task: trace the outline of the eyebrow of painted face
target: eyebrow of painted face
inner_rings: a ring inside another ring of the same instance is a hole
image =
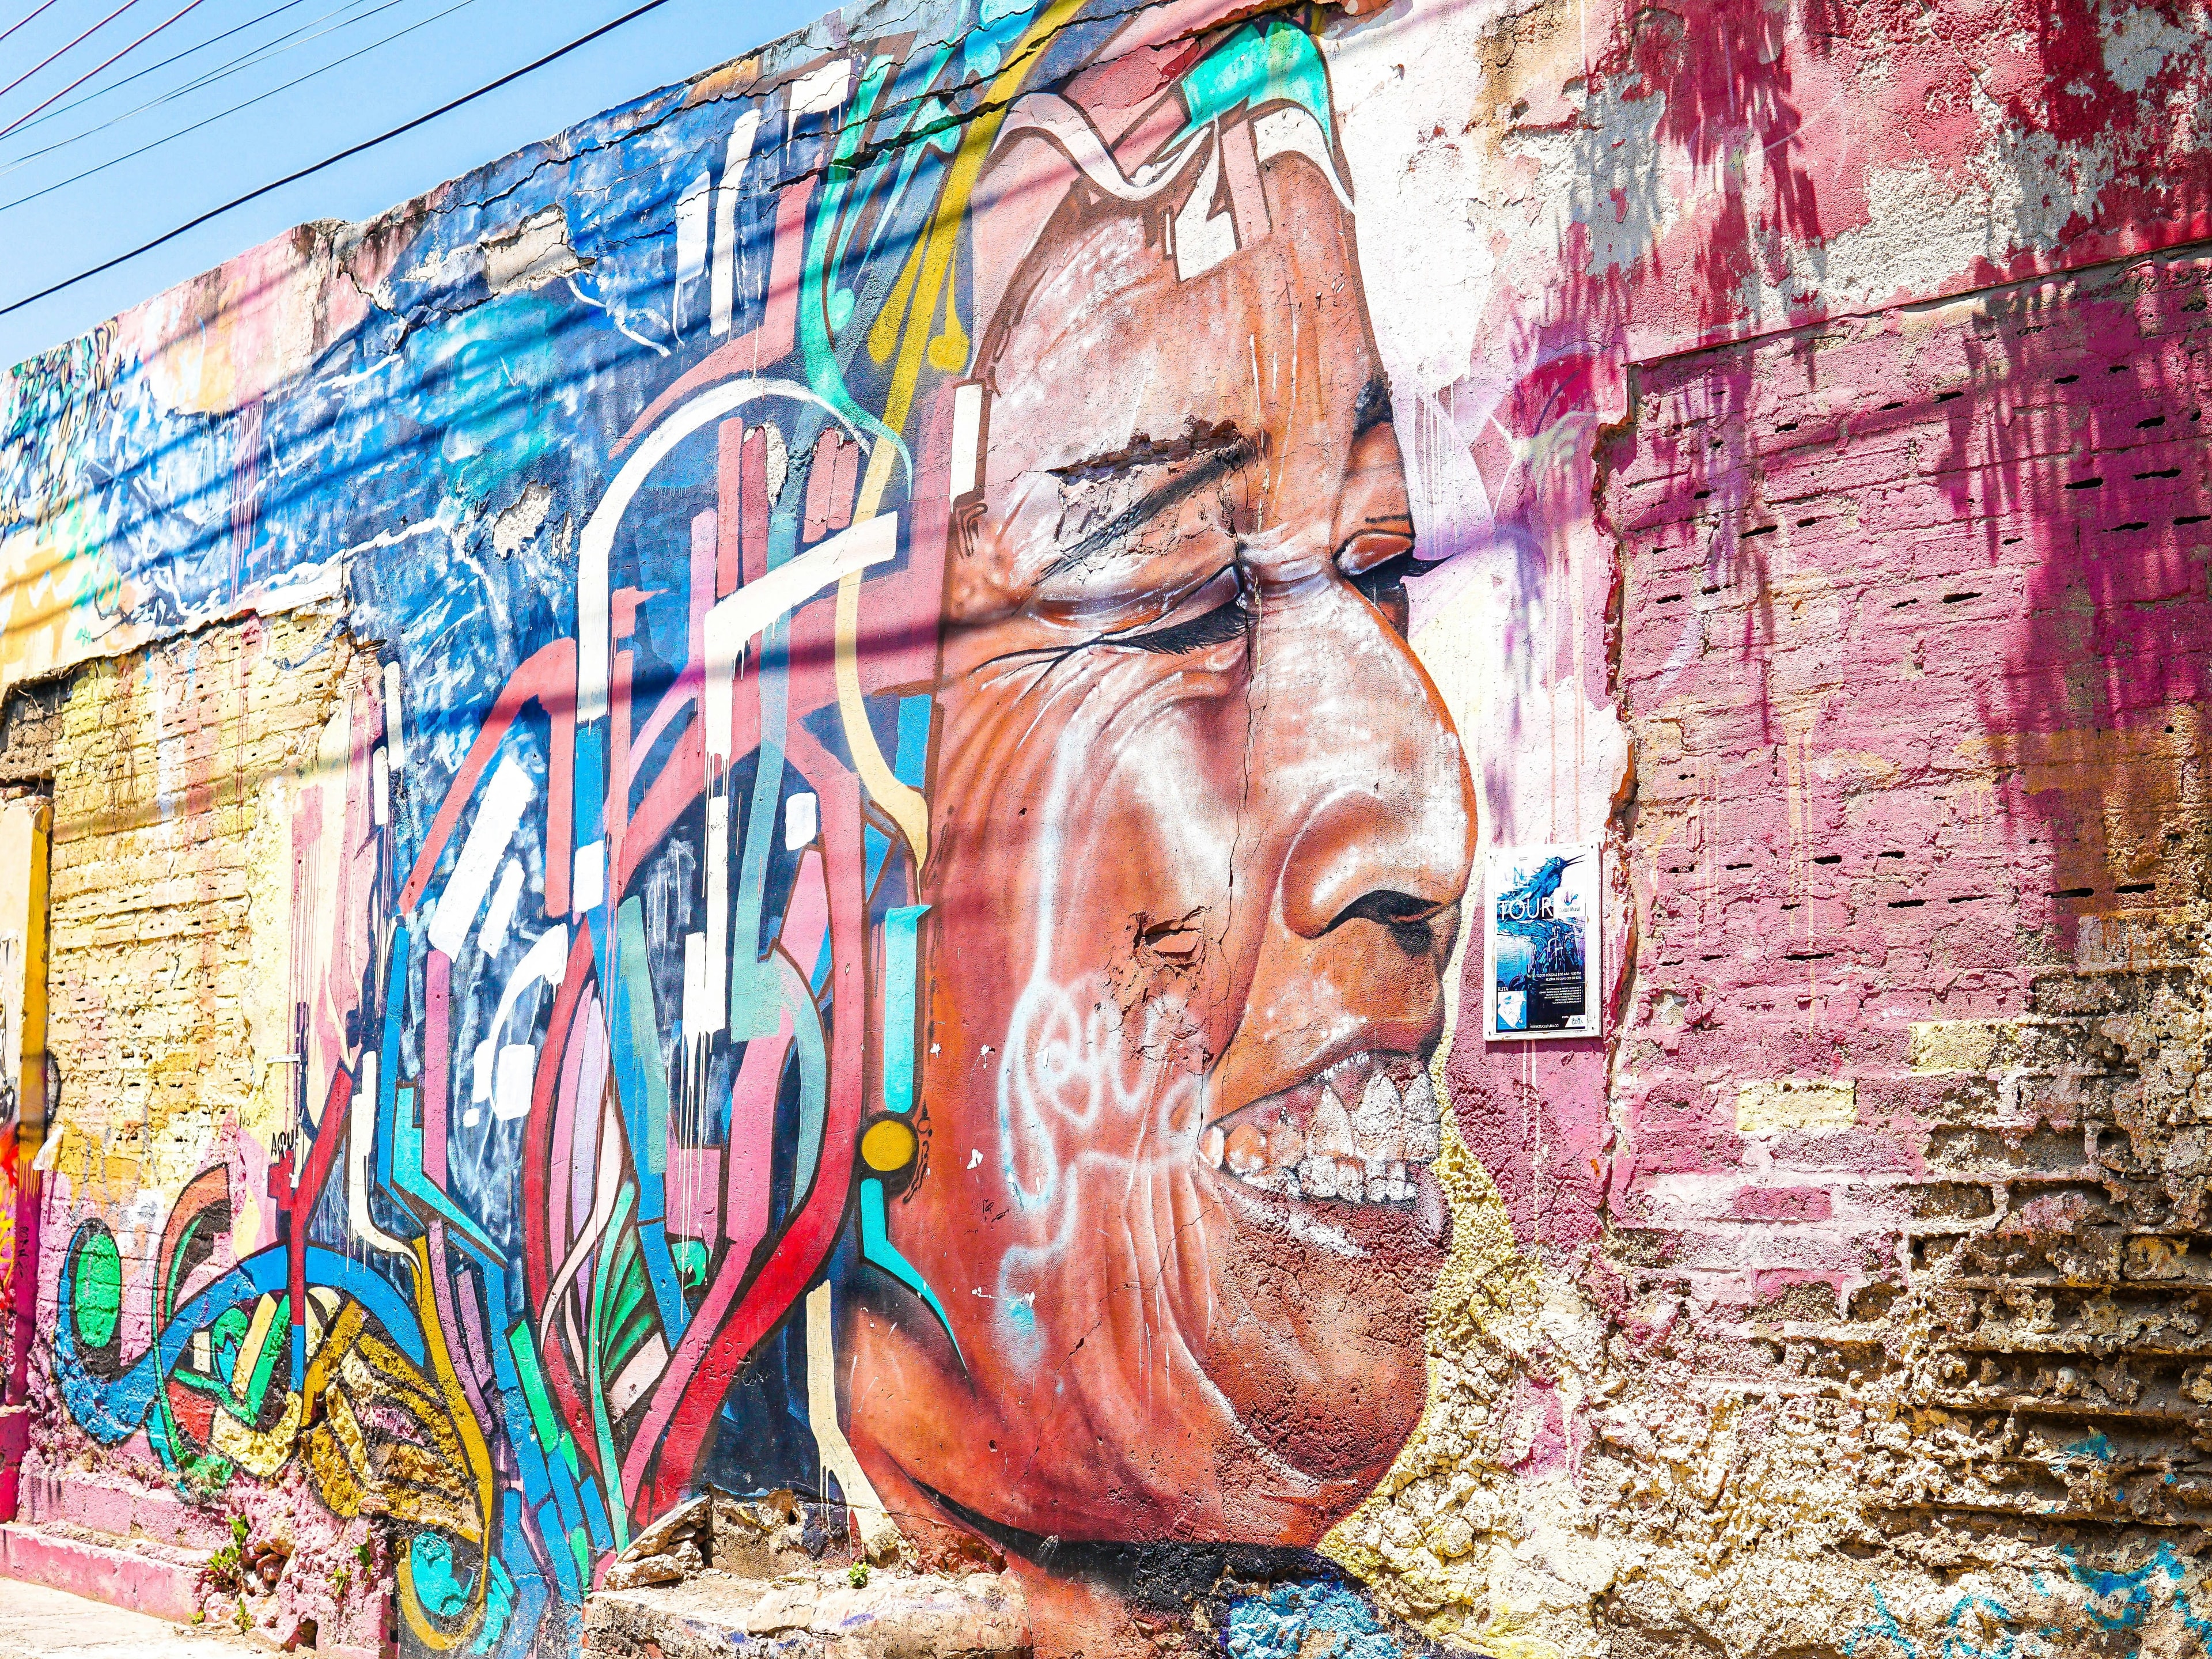
[[[1035,578],[1038,586],[1077,568],[1168,509],[1248,465],[1261,453],[1262,444],[1228,422],[1198,429],[1183,438],[1160,442],[1141,435],[1127,447],[1050,471],[1063,483],[1121,476],[1139,468],[1169,466],[1180,469],[1063,550]]]

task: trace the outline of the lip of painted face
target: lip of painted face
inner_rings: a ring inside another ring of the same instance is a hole
[[[1448,1227],[1431,1163],[1440,1129],[1427,1067],[1443,1025],[1443,978],[1472,854],[1472,797],[1456,735],[1403,635],[1413,537],[1401,463],[1358,290],[1349,221],[1318,168],[1294,155],[1263,171],[1272,232],[1207,274],[1181,281],[1159,221],[1072,203],[981,356],[989,393],[982,510],[955,543],[948,586],[924,944],[930,1004],[921,1085],[927,1168],[888,1216],[894,1243],[940,1295],[957,1356],[891,1310],[857,1334],[856,1438],[914,1480],[1003,1525],[1069,1538],[1182,1536],[1308,1544],[1372,1488],[1417,1419],[1426,1389],[1422,1333]]]

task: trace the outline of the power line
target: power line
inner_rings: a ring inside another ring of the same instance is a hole
[[[106,16],[88,28],[76,37],[3,87],[0,87],[0,96],[3,96],[70,51],[135,4],[137,0],[124,0],[124,3]]]
[[[43,0],[32,11],[3,31],[0,31],[0,40],[3,40],[55,4],[57,0]]]
[[[0,308],[0,316],[9,315],[159,247],[229,211],[398,137],[522,78],[666,3],[668,0],[645,0],[643,3],[525,65],[409,121],[225,203],[134,248]]]
[[[196,9],[204,0],[188,0],[180,9],[113,54],[106,60],[50,96],[46,100],[0,129],[0,137],[4,137],[23,125],[25,122],[95,76]]]
[[[94,165],[69,177],[0,204],[2,213],[49,195],[218,122],[376,50],[383,45],[435,21],[471,3],[476,0],[457,0],[454,4],[297,77],[142,145],[137,149]],[[63,147],[55,145],[0,168],[0,177],[15,171],[34,156]],[[390,9],[404,0],[391,0],[378,10]],[[210,76],[196,85],[208,85],[215,77]]]
[[[137,80],[155,73],[240,33],[246,31],[284,12],[306,3],[307,0],[283,0],[283,3],[201,41],[153,64],[110,82],[24,124],[26,128],[42,125],[64,114],[97,100]],[[302,26],[303,29],[361,3],[361,0],[345,0],[345,3]],[[289,39],[291,35],[279,35],[272,41],[251,49],[240,58],[230,60],[233,64],[278,41]],[[164,100],[168,94],[161,97],[113,119],[120,120]],[[96,126],[87,132],[100,130]]]

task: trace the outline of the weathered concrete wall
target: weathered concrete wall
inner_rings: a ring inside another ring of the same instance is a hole
[[[220,1550],[198,1589],[216,1614],[349,1650],[568,1653],[593,1584],[702,1486],[775,1493],[786,1557],[1012,1575],[1040,1652],[1680,1656],[2186,1655],[2212,1635],[2212,1237],[2206,1231],[2206,777],[2212,167],[2208,17],[2190,5],[993,4],[860,9],[474,173],[369,225],[305,228],[14,372],[0,410],[0,779],[29,889],[33,817],[52,834],[40,1113],[22,1112],[31,1431],[10,1560],[127,1537],[173,1576]],[[1604,1036],[1486,1042],[1481,852],[1550,842],[1602,844]]]

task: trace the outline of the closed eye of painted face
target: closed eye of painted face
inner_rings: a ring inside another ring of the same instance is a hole
[[[1423,1320],[1445,1239],[1427,1060],[1442,1026],[1441,977],[1471,854],[1472,805],[1458,741],[1403,635],[1413,537],[1399,452],[1358,289],[1349,216],[1310,161],[1287,155],[1260,172],[1272,233],[1186,280],[1164,224],[1077,192],[1044,237],[982,357],[988,397],[980,511],[951,554],[927,899],[926,1173],[890,1214],[893,1240],[940,1293],[961,1352],[886,1303],[856,1315],[855,1437],[877,1467],[1003,1526],[1070,1539],[1205,1538],[1310,1543],[1371,1487],[1409,1432],[1424,1398]]]

